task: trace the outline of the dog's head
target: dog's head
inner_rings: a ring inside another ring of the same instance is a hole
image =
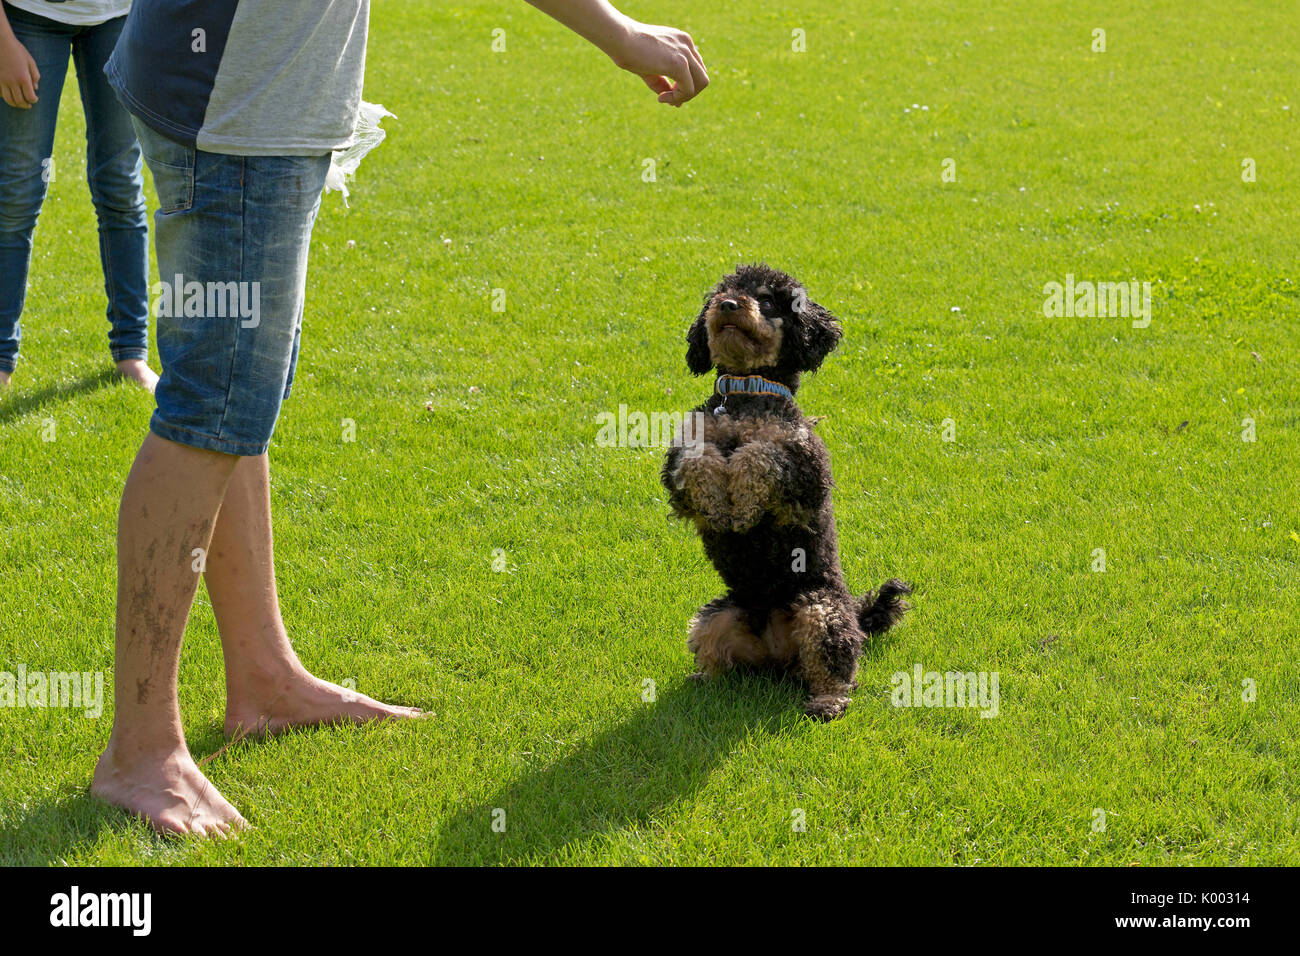
[[[707,296],[702,309],[687,333],[687,365],[696,376],[715,368],[726,374],[747,374],[762,371],[797,382],[798,373],[816,370],[837,344],[842,334],[837,317],[810,299],[801,284],[787,274],[760,264],[739,266],[735,272],[723,278]]]

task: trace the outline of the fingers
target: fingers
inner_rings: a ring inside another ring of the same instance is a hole
[[[664,102],[669,102],[678,107],[693,98],[696,94],[695,80],[691,72],[689,57],[684,55],[679,57],[675,70],[669,75],[677,82],[669,99],[661,95],[660,100]]]
[[[697,96],[709,83],[709,79],[706,67],[690,35],[684,35],[687,50],[688,64],[692,75]]]
[[[682,51],[678,55],[676,68],[671,75],[677,84],[669,91],[661,91],[658,100],[677,107],[697,96],[709,83],[708,74],[701,57],[691,37],[684,33],[678,33],[675,38]]]
[[[671,92],[673,88],[673,84],[669,78],[661,75],[646,75],[641,78],[651,90],[657,94],[661,94]]]
[[[40,75],[39,70],[33,60],[28,56],[25,74],[18,79],[0,84],[0,94],[6,104],[12,107],[22,109],[29,109],[31,105],[38,101],[37,91]]]
[[[30,109],[34,98],[29,102],[22,85],[18,83],[7,83],[0,87],[0,91],[3,95],[4,102],[11,107],[21,109]]]
[[[693,40],[687,33],[667,27],[637,25],[635,39],[628,53],[615,59],[620,66],[638,74],[662,103],[679,107],[696,96],[710,83],[707,70]]]

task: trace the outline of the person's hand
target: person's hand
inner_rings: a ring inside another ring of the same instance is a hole
[[[705,66],[691,38],[687,33],[669,27],[649,25],[628,19],[624,38],[610,54],[616,65],[641,77],[662,103],[680,106],[694,97],[708,85],[709,79]]]
[[[38,99],[36,91],[40,76],[36,63],[21,42],[6,30],[8,36],[0,36],[0,97],[11,107],[29,109]]]

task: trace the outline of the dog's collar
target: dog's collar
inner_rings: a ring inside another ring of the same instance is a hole
[[[724,375],[718,375],[715,387],[716,392],[725,398],[730,394],[740,393],[751,394],[769,394],[782,396],[793,401],[793,395],[789,388],[782,384],[757,375],[742,376]]]

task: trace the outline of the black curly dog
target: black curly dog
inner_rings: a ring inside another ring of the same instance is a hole
[[[675,514],[693,521],[728,592],[700,609],[690,623],[688,645],[703,679],[740,664],[791,670],[809,686],[805,714],[831,720],[845,711],[866,635],[883,633],[903,616],[910,586],[896,579],[887,580],[876,594],[854,597],[843,582],[831,496],[833,486],[827,450],[794,401],[802,373],[816,370],[843,334],[835,316],[812,301],[794,278],[762,265],[749,265],[720,280],[687,333],[687,365],[696,376],[717,368],[714,394],[685,418],[661,471]]]

